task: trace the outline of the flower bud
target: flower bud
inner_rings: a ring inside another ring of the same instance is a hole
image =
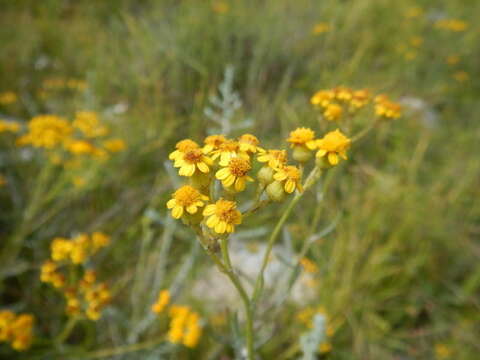
[[[280,202],[284,200],[286,196],[286,195],[283,184],[282,183],[278,181],[274,181],[266,187],[266,192],[269,197],[272,201]]]
[[[311,159],[313,154],[312,153],[309,149],[304,146],[295,146],[293,150],[292,158],[297,161],[301,163],[302,163],[306,162]]]
[[[258,171],[257,176],[258,179],[260,184],[267,185],[273,182],[274,181],[273,174],[274,176],[274,171],[271,167],[265,166],[264,166]]]

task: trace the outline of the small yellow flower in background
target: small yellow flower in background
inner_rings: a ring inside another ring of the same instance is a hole
[[[442,360],[447,359],[451,357],[453,352],[447,345],[439,343],[435,345],[435,355],[438,360]]]
[[[7,184],[7,180],[4,175],[0,174],[0,187],[2,187],[6,185]]]
[[[327,105],[323,114],[326,120],[331,121],[338,120],[342,117],[343,109],[340,105],[333,103]]]
[[[466,31],[469,25],[467,22],[457,19],[441,19],[443,20],[439,20],[435,23],[435,27],[439,29],[446,30],[454,32],[461,32]]]
[[[422,37],[418,36],[413,36],[415,37],[411,37],[409,41],[412,46],[417,48],[421,46],[423,44],[424,40]]]
[[[354,110],[359,109],[366,106],[370,100],[371,96],[369,91],[366,89],[361,89],[353,92],[353,94],[351,100],[350,99],[351,110]]]
[[[184,176],[190,177],[199,171],[202,173],[207,173],[210,171],[210,167],[213,163],[212,159],[206,156],[200,148],[195,148],[187,151],[175,160],[174,167],[179,167],[179,175]]]
[[[19,124],[15,122],[11,122],[4,120],[0,119],[0,133],[5,132],[9,132],[16,133],[20,130],[20,126]]]
[[[267,166],[273,169],[276,169],[285,165],[287,161],[287,152],[284,150],[277,150],[271,149],[273,150],[267,150],[266,152],[259,154],[257,160],[262,163],[266,163]]]
[[[446,63],[451,66],[458,64],[460,61],[460,56],[458,55],[448,55],[446,59]]]
[[[170,297],[170,292],[167,290],[161,290],[158,295],[157,301],[152,305],[151,309],[153,313],[159,314],[163,312],[166,308],[169,305],[171,296]]]
[[[375,112],[377,116],[387,118],[391,118],[393,119],[401,117],[401,107],[400,105],[389,100],[388,96],[384,95],[385,94],[381,94],[375,97],[375,101],[376,105],[375,106]]]
[[[28,132],[17,139],[17,145],[21,146],[32,145],[33,147],[51,149],[56,146],[64,144],[68,140],[73,131],[73,129],[69,122],[65,119],[54,115],[41,115],[32,118],[28,124]]]
[[[241,223],[242,219],[240,211],[237,210],[235,201],[220,199],[214,204],[210,204],[206,206],[203,212],[203,215],[208,218],[205,223],[208,227],[214,230],[217,234],[231,233],[235,231],[235,225],[239,225]]]
[[[91,239],[93,251],[95,252],[104,247],[108,246],[110,243],[110,236],[107,235],[102,232],[93,232],[91,235]]]
[[[306,272],[311,273],[313,274],[318,272],[319,271],[318,267],[314,262],[309,259],[305,257],[304,257],[299,260],[299,262],[300,264]]]
[[[330,31],[331,29],[331,28],[330,24],[324,22],[320,22],[320,23],[315,24],[312,30],[312,33],[315,35],[319,35]]]
[[[310,100],[311,104],[317,106],[326,107],[335,97],[335,93],[331,90],[322,90],[318,91],[312,96]]]
[[[168,340],[173,343],[178,344],[182,343],[186,346],[192,348],[198,344],[202,333],[202,329],[200,325],[200,319],[199,314],[191,310],[188,306],[172,305],[169,311],[170,321],[169,330],[167,336]]]
[[[319,353],[324,354],[330,352],[332,350],[332,346],[331,343],[327,342],[323,342],[323,343],[319,345]]]
[[[424,12],[422,8],[418,7],[410,7],[405,13],[405,17],[409,18],[410,19],[416,18],[422,15],[423,15]]]
[[[455,80],[462,83],[468,81],[470,78],[469,74],[465,71],[457,71],[452,75]]]
[[[30,314],[16,314],[7,310],[2,310],[0,313],[0,342],[8,342],[12,348],[17,351],[25,351],[30,347],[33,339],[33,333],[34,317]]]
[[[116,138],[114,138],[106,140],[102,143],[104,148],[108,151],[113,153],[120,152],[126,149],[126,145],[124,140]]]
[[[172,210],[172,216],[177,219],[183,216],[185,210],[188,214],[195,214],[199,208],[205,206],[204,202],[209,200],[209,198],[201,193],[196,189],[188,185],[183,186],[173,193],[172,198],[167,203],[167,208]]]
[[[316,155],[317,159],[326,158],[329,164],[333,166],[338,164],[340,160],[340,157],[346,160],[347,158],[346,152],[350,146],[351,140],[347,137],[338,129],[328,133],[321,139],[317,141],[317,146],[319,150]]]
[[[83,177],[79,176],[75,176],[74,178],[73,176],[72,182],[75,187],[81,189],[79,188],[83,188],[87,183],[86,179]]]
[[[66,145],[65,146],[67,150],[73,154],[78,155],[92,154],[94,153],[96,149],[94,145],[87,141],[83,140],[73,140],[71,141],[67,141]]]
[[[219,1],[214,1],[211,6],[213,11],[218,14],[224,14],[228,12],[229,10],[229,4],[225,1],[217,0]]]
[[[405,52],[404,56],[405,60],[410,61],[411,61],[417,58],[417,52],[415,51],[410,50],[406,52]]]
[[[297,320],[301,323],[308,328],[313,328],[313,319],[315,315],[320,314],[324,316],[326,325],[325,334],[327,338],[324,342],[319,345],[318,352],[322,354],[330,352],[332,350],[332,346],[329,339],[334,335],[335,330],[333,325],[324,307],[320,306],[316,307],[308,306],[297,313]]]
[[[223,186],[228,189],[233,187],[234,190],[238,192],[245,190],[247,180],[248,181],[252,182],[255,180],[247,174],[252,168],[249,160],[238,157],[239,158],[232,158],[229,162],[227,166],[217,171],[215,175],[216,178],[221,181]]]
[[[339,86],[331,90],[335,93],[334,94],[336,99],[343,102],[349,102],[353,96],[353,90],[350,88],[342,86]]]
[[[57,289],[65,287],[65,278],[62,274],[57,271],[58,265],[54,261],[48,260],[42,264],[41,269],[41,273],[40,278],[41,282],[49,283],[53,285]]]
[[[251,134],[244,134],[240,136],[238,140],[239,146],[240,151],[246,153],[252,154],[258,152],[263,152],[264,150],[258,146],[260,142],[257,137]]]
[[[283,183],[284,189],[286,193],[293,193],[296,189],[301,192],[303,190],[301,182],[302,175],[300,170],[294,166],[286,166],[282,168],[279,168],[274,176],[275,180]]]
[[[0,92],[0,105],[9,105],[13,103],[17,102],[18,98],[15,92],[10,91]]]
[[[249,155],[245,153],[240,150],[240,144],[233,140],[228,140],[223,142],[218,145],[218,148],[211,151],[211,157],[213,161],[219,159],[219,166],[227,166],[229,162],[232,158],[238,157],[242,157],[249,160]]]
[[[102,137],[108,134],[108,128],[102,125],[98,117],[97,113],[90,111],[78,111],[71,125],[76,129],[80,130],[86,137],[91,138]]]

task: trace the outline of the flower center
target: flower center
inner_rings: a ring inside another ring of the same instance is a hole
[[[220,147],[221,145],[227,141],[227,139],[222,135],[211,135],[205,139],[205,144],[214,146],[216,148]]]
[[[296,180],[300,179],[301,175],[300,171],[295,167],[293,166],[287,166],[285,169],[285,171],[289,179]]]
[[[240,214],[236,209],[236,205],[234,202],[226,200],[219,200],[216,204],[216,215],[223,221],[230,224],[234,223],[239,219],[240,215]]]
[[[227,141],[223,143],[219,146],[221,152],[237,152],[238,150],[238,143],[234,141]]]
[[[201,149],[192,149],[188,151],[187,151],[184,156],[184,159],[186,162],[195,164],[201,161],[203,157],[203,153]]]
[[[246,175],[249,170],[251,170],[251,166],[248,160],[241,158],[234,158],[230,160],[229,165],[229,169],[232,174],[237,177],[242,177]]]
[[[199,191],[192,187],[187,185],[182,187],[175,192],[173,196],[178,203],[182,206],[187,207],[199,200],[200,196],[200,195]]]

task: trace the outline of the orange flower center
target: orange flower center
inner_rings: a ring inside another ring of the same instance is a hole
[[[238,143],[234,141],[228,140],[220,145],[219,147],[222,152],[237,152],[238,150]]]
[[[221,221],[225,221],[226,223],[231,224],[238,222],[241,216],[240,212],[236,209],[236,205],[235,202],[226,200],[219,200],[216,204],[216,213],[217,217],[219,217]]]
[[[212,136],[208,136],[205,140],[205,144],[215,146],[213,147],[217,148],[221,145],[227,141],[227,139],[222,135],[210,135]]]
[[[190,150],[196,149],[199,147],[197,143],[191,140],[187,139],[181,141],[176,144],[176,149],[177,149],[182,152],[186,152]]]
[[[230,171],[233,175],[237,177],[241,177],[246,176],[247,172],[251,170],[251,166],[248,160],[241,158],[234,158],[232,159],[231,159],[228,166]]]
[[[184,207],[187,207],[195,203],[196,201],[200,200],[201,195],[199,191],[196,189],[190,186],[187,185],[180,188],[173,194],[173,198],[176,200],[178,204]]]
[[[203,153],[201,149],[192,149],[188,151],[187,151],[184,156],[184,160],[189,163],[195,164],[201,161],[203,157]]]

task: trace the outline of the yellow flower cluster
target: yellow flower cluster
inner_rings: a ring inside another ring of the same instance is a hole
[[[0,105],[9,105],[16,102],[18,98],[15,92],[10,91],[0,92]]]
[[[297,319],[301,324],[309,329],[313,327],[313,319],[316,314],[320,314],[324,316],[326,325],[325,330],[326,340],[319,345],[318,352],[322,354],[330,352],[332,348],[331,344],[330,339],[335,333],[335,328],[324,307],[319,306],[317,307],[307,307],[299,312],[297,314]]]
[[[5,132],[9,132],[16,133],[20,130],[20,126],[18,123],[14,122],[12,122],[0,119],[0,133]]]
[[[339,121],[345,113],[353,113],[366,106],[370,102],[371,98],[370,92],[366,89],[361,89],[357,90],[342,86],[340,86],[332,89],[320,90],[313,95],[310,100],[311,104],[320,109],[324,118],[329,121]]]
[[[384,94],[380,94],[375,97],[375,114],[379,117],[383,118],[392,119],[399,118],[401,115],[401,105],[390,100],[388,96]]]
[[[86,234],[81,234],[71,239],[63,238],[53,238],[50,248],[50,255],[51,259],[44,262],[41,268],[40,279],[43,282],[51,285],[62,292],[66,301],[66,313],[71,316],[77,316],[83,314],[89,319],[95,321],[100,318],[102,309],[110,302],[111,297],[109,289],[105,283],[100,283],[96,281],[96,273],[90,269],[84,270],[82,278],[77,282],[74,277],[70,276],[68,282],[64,272],[68,271],[69,274],[76,273],[82,270],[76,266],[84,264],[87,260],[101,249],[109,244],[110,238],[102,232],[95,232],[90,235]]]
[[[251,174],[256,161],[261,167],[257,173],[258,184],[257,189],[261,192],[265,191],[271,201],[281,201],[296,190],[303,191],[301,168],[287,164],[287,150],[263,149],[255,135],[245,134],[234,140],[221,135],[212,135],[205,138],[203,147],[188,138],[177,143],[175,149],[168,157],[174,162],[174,167],[179,168],[179,175],[190,178],[190,184],[182,186],[173,193],[171,198],[167,203],[167,208],[170,209],[174,218],[183,220],[188,224],[198,226],[203,225],[215,234],[227,234],[235,231],[235,227],[242,223],[242,215],[238,209],[235,197],[246,189],[248,184],[256,181]],[[346,152],[350,145],[350,140],[338,130],[326,134],[323,138],[317,139],[313,130],[302,127],[291,132],[287,140],[293,152],[292,159],[303,164],[313,157],[313,150],[317,151],[318,166],[329,167],[338,164],[341,158],[346,159]],[[224,192],[224,196],[214,196],[211,185],[215,179],[221,184]]]
[[[468,27],[468,23],[464,21],[457,19],[440,19],[442,20],[438,20],[435,24],[435,27],[439,29],[455,32],[461,32],[465,31]]]
[[[100,120],[95,112],[81,111],[76,113],[75,117],[72,122],[55,115],[42,115],[32,118],[28,124],[28,132],[17,139],[17,146],[26,146],[30,145],[37,148],[43,148],[49,150],[59,150],[50,158],[56,162],[61,162],[62,156],[72,155],[75,157],[80,157],[89,156],[95,158],[103,159],[108,158],[109,153],[114,153],[125,150],[126,146],[123,140],[116,138],[106,138],[109,132],[108,127],[100,122]]]
[[[16,314],[8,310],[2,310],[0,313],[0,342],[8,342],[14,350],[21,351],[27,350],[31,345],[33,338],[33,333],[34,317],[29,314]]]
[[[312,29],[312,33],[315,35],[320,35],[324,33],[329,32],[331,29],[331,25],[325,22],[321,22],[316,24],[315,24]]]
[[[390,100],[386,95],[382,94],[373,97],[367,89],[361,89],[357,90],[342,86],[331,89],[319,90],[310,99],[311,104],[322,112],[323,118],[329,121],[338,121],[346,114],[352,114],[372,103],[375,103],[375,112],[377,116],[388,118],[398,118],[401,114],[401,109],[400,105]],[[411,39],[412,46],[420,46],[423,39],[415,37]]]
[[[152,306],[152,311],[158,315],[164,312],[168,309],[168,314],[170,318],[169,330],[167,336],[169,341],[175,344],[182,344],[190,348],[194,348],[198,343],[202,334],[202,329],[200,323],[200,319],[199,314],[193,311],[187,306],[173,304],[168,308],[171,298],[169,290],[161,290],[158,295],[158,299]]]

